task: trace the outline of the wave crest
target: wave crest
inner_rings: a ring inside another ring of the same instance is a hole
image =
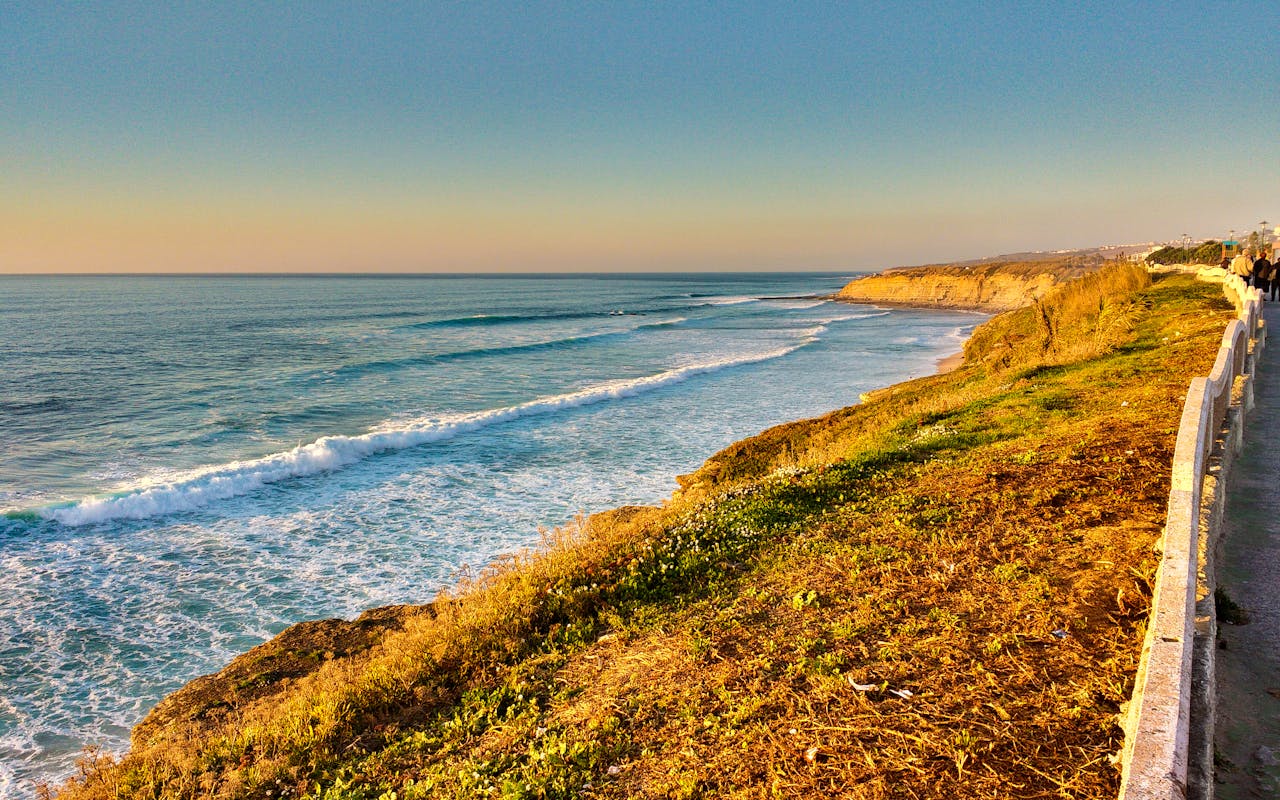
[[[688,320],[684,317],[675,317],[670,319],[637,325],[628,329],[593,332],[534,342],[490,347],[484,347],[430,354],[411,356],[406,358],[372,361],[346,365],[328,370],[320,370],[310,374],[309,378],[336,376],[358,376],[390,370],[501,356],[566,349],[607,339],[622,339],[639,332],[673,327]]]
[[[804,338],[796,343],[765,352],[687,365],[640,378],[613,381],[564,394],[536,399],[522,404],[477,412],[387,422],[361,435],[326,436],[284,452],[183,473],[109,495],[89,498],[68,504],[34,509],[35,514],[71,527],[122,519],[138,519],[199,509],[214,502],[254,492],[267,484],[339,469],[380,452],[398,450],[449,439],[465,433],[525,417],[543,415],[637,395],[720,370],[779,358],[815,341],[824,328],[818,327],[803,331]]]

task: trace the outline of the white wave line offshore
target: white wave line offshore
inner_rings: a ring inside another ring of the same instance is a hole
[[[786,310],[806,310],[818,307],[832,302],[825,299],[795,299],[765,298],[769,305]]]
[[[36,508],[37,515],[72,527],[118,519],[138,519],[201,508],[214,502],[253,492],[268,484],[338,469],[380,452],[404,449],[453,437],[507,421],[634,396],[723,369],[779,358],[817,340],[824,328],[818,327],[797,332],[805,336],[801,341],[768,351],[687,365],[640,378],[612,381],[563,394],[540,398],[517,405],[484,411],[417,418],[384,423],[360,435],[332,435],[271,455],[156,478],[109,495],[89,497],[69,504]]]
[[[822,318],[818,321],[824,324],[828,324],[849,321],[882,317],[893,313],[887,310],[873,312],[849,314]]]

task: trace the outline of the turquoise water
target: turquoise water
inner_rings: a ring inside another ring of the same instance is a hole
[[[771,425],[855,403],[859,392],[934,371],[937,359],[955,351],[980,316],[838,304],[805,297],[837,290],[849,276],[822,274],[483,277],[0,277],[0,796],[32,794],[33,781],[63,777],[86,743],[123,751],[130,728],[164,695],[301,619],[354,615],[373,605],[426,602],[462,570],[539,541],[538,528],[621,504],[658,502],[675,488],[674,475],[691,471],[719,448]]]

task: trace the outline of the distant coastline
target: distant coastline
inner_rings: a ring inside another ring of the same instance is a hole
[[[1035,302],[1057,286],[1097,268],[1098,258],[1075,261],[1002,261],[893,268],[854,279],[829,299],[842,302],[871,303],[885,307],[961,310],[994,314],[1015,309]],[[965,354],[961,351],[937,360],[937,373],[950,372],[963,364]]]
[[[880,305],[979,311],[997,313],[1022,307],[1042,297],[1059,284],[1079,277],[1097,268],[1100,262],[1096,258],[1055,262],[995,262],[977,265],[940,265],[892,269],[855,279],[834,295],[833,299],[846,302],[873,303]]]

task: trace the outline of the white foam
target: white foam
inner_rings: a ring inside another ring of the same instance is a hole
[[[8,699],[0,694],[0,713],[18,723],[8,734],[0,735],[0,755],[17,763],[29,760],[40,751],[28,726],[28,721]],[[30,796],[35,796],[34,785],[21,785],[28,782],[20,782],[14,769],[0,761],[0,800],[6,800],[18,796],[20,788],[26,790],[20,793]]]
[[[748,296],[733,296],[713,299],[709,301],[709,304],[715,306],[723,306],[757,302],[760,298]]]
[[[804,337],[800,342],[765,352],[687,365],[642,378],[613,381],[564,394],[536,399],[522,404],[478,412],[427,417],[383,423],[363,435],[329,435],[284,452],[183,473],[157,477],[113,495],[87,498],[69,505],[36,509],[39,515],[73,527],[116,519],[138,519],[201,508],[214,502],[254,492],[267,484],[338,469],[383,451],[398,450],[447,439],[499,423],[637,395],[718,370],[782,357],[816,340],[824,328],[818,327],[797,332]]]
[[[819,321],[824,324],[856,320],[876,318],[886,316],[893,312],[887,310],[883,310],[878,312],[866,313],[860,313],[836,316],[834,317],[823,318]]]
[[[769,304],[776,307],[787,310],[805,310],[815,308],[827,304],[829,301],[823,299],[813,300],[790,300],[768,299]]]
[[[514,351],[540,348],[565,344],[575,344],[602,338],[618,337],[649,329],[675,325],[686,321],[686,317],[674,317],[669,319],[646,323],[638,323],[625,328],[607,329],[554,338],[522,342],[518,341],[511,344],[450,352],[441,354],[443,357],[450,358],[475,354],[486,354],[495,351]]]
[[[687,321],[688,317],[674,317],[669,319],[656,322],[641,324],[633,330],[642,330],[665,327],[672,327],[683,323]]]

